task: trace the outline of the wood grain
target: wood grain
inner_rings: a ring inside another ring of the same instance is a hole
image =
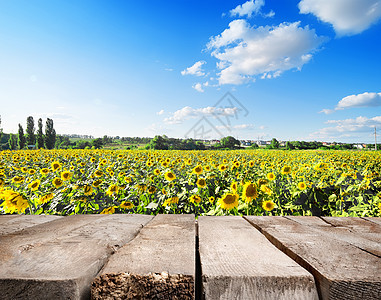
[[[90,297],[90,284],[112,253],[135,237],[145,223],[151,220],[152,216],[138,215],[77,215],[58,219],[53,221],[27,228],[9,235],[0,236],[0,291],[1,299],[81,299]]]
[[[358,247],[355,243],[366,243],[373,246],[376,244],[366,239],[361,239],[360,233],[358,240],[354,236],[356,235],[344,228],[321,226],[314,226],[304,225],[296,219],[280,217],[244,217],[248,220],[257,228],[276,246],[313,274],[319,290],[319,294],[322,299],[381,299],[381,261],[379,257]]]
[[[257,230],[241,217],[225,216],[227,217],[199,217],[198,221],[199,231],[199,247],[202,273],[202,280],[205,299],[317,299],[318,295],[315,286],[313,276],[274,246]]]

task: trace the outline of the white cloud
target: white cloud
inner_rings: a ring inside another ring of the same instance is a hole
[[[250,130],[254,128],[254,125],[252,124],[238,124],[236,125],[231,126],[227,125],[220,125],[216,126],[217,129],[224,130],[229,130],[229,131],[233,129],[238,130]]]
[[[329,120],[325,123],[333,125],[330,127],[326,127],[319,130],[311,134],[310,133],[310,138],[315,139],[332,140],[336,140],[342,138],[348,139],[349,138],[354,138],[358,142],[365,139],[369,139],[372,135],[374,126],[381,126],[381,116],[370,118],[360,116],[354,119],[334,120]]]
[[[218,59],[217,67],[221,69],[218,80],[220,84],[242,84],[255,79],[254,76],[261,75],[265,78],[274,78],[280,76],[283,71],[294,69],[301,69],[303,65],[310,61],[314,52],[324,42],[325,38],[317,36],[314,30],[307,27],[300,27],[300,22],[290,23],[283,23],[278,26],[253,27],[245,20],[239,19],[233,21],[229,24],[229,28],[225,29],[220,35],[210,38],[210,42],[207,45],[207,49],[211,51],[211,55]]]
[[[191,67],[184,69],[186,70],[181,71],[181,74],[184,75],[190,75],[201,76],[205,75],[204,71],[202,69],[202,65],[206,64],[206,62],[204,61],[198,61],[191,66]]]
[[[234,124],[233,129],[237,129],[244,130],[244,129],[248,130],[253,128],[254,127],[253,124],[237,124],[239,125],[235,125]]]
[[[171,72],[172,71],[174,71],[174,69],[172,68],[166,68],[163,70]]]
[[[233,16],[243,17],[246,16],[250,19],[253,14],[256,15],[260,13],[262,7],[264,6],[265,2],[264,0],[250,0],[240,5],[239,5],[235,8],[231,10],[230,11],[230,15]]]
[[[161,110],[155,114],[159,115],[163,115],[165,111],[163,109]]]
[[[354,95],[350,95],[345,97],[341,99],[333,110],[331,109],[324,109],[320,112],[327,114],[333,113],[334,111],[341,110],[354,107],[374,107],[381,106],[381,93],[374,93],[365,92],[365,93]]]
[[[377,22],[381,17],[381,0],[301,0],[299,4],[300,13],[305,14],[309,13],[313,14],[322,21],[332,24],[337,35],[341,36],[358,34],[369,28],[373,24]]]
[[[163,122],[170,124],[177,124],[181,123],[186,120],[192,118],[203,117],[203,116],[207,117],[212,116],[210,117],[231,116],[235,116],[238,110],[238,107],[221,108],[213,107],[208,107],[195,109],[191,107],[187,106],[181,109],[174,112],[171,117],[165,118]]]
[[[336,109],[343,109],[353,107],[372,107],[381,106],[381,93],[372,93],[366,92],[364,93],[355,95],[351,95],[346,97],[339,101],[337,105]]]
[[[201,83],[197,83],[193,85],[192,88],[199,92],[204,92],[203,87],[202,89],[202,85]]]

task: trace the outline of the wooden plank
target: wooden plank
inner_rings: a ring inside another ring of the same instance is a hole
[[[119,247],[133,239],[144,225],[151,220],[152,216],[138,215],[75,215],[27,228],[9,235],[0,236],[0,294],[2,299],[82,299],[90,297],[90,284],[112,253]]]
[[[317,299],[318,295],[314,282],[313,276],[274,246],[257,230],[241,217],[228,216],[224,217],[198,217],[199,247],[202,275],[202,282],[205,299]]]
[[[322,219],[318,217],[312,216],[285,216],[285,218],[287,218],[296,222],[303,225],[306,225],[315,227],[320,226],[327,227],[331,227],[333,226],[326,222]]]
[[[319,227],[307,226],[286,218],[280,217],[244,217],[248,220],[257,228],[276,246],[313,274],[319,291],[319,296],[323,299],[381,299],[381,261],[379,257],[373,254],[369,253],[350,243],[343,241],[338,235],[326,233],[327,227]]]
[[[0,215],[0,235],[4,235],[11,234],[18,231],[22,230],[26,228],[41,224],[62,218],[61,216],[47,215]]]
[[[381,218],[379,217],[361,217],[366,220],[377,224],[381,226]]]
[[[135,239],[117,251],[110,259],[102,271],[100,276],[96,278],[92,285],[92,299],[152,299],[194,299],[195,255],[195,215],[157,215],[152,221],[143,228]]]
[[[7,222],[12,219],[19,217],[21,215],[1,215],[0,213],[0,225]]]
[[[310,217],[303,219],[299,217],[288,216],[287,219],[294,221],[298,223],[317,230],[320,230],[320,234],[326,235],[329,238],[346,242],[351,244],[365,251],[381,257],[381,231],[378,225],[369,222],[358,218],[338,218],[328,217],[326,218]],[[317,225],[319,223],[318,219],[323,225]],[[308,224],[310,220],[312,224]]]
[[[367,220],[361,218],[353,217],[344,218],[340,217],[323,217],[324,220],[333,226],[337,228],[339,227],[348,229],[359,237],[364,238],[377,243],[378,247],[378,251],[377,255],[381,256],[381,223],[380,225],[376,223],[367,221]]]

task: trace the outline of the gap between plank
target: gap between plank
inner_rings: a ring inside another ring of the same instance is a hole
[[[200,257],[199,248],[199,241],[198,226],[198,222],[199,221],[195,220],[195,300],[200,300],[204,299],[203,295],[202,282],[202,270]]]

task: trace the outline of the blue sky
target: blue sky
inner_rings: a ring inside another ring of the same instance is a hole
[[[154,136],[161,133],[171,137],[216,138],[228,135],[241,139],[316,140],[322,141],[373,142],[374,125],[381,129],[381,0],[312,0],[192,1],[188,0],[168,1],[42,1],[0,0],[0,112],[4,132],[17,133],[19,122],[26,128],[26,117],[52,118],[58,134],[88,134],[96,136]]]

